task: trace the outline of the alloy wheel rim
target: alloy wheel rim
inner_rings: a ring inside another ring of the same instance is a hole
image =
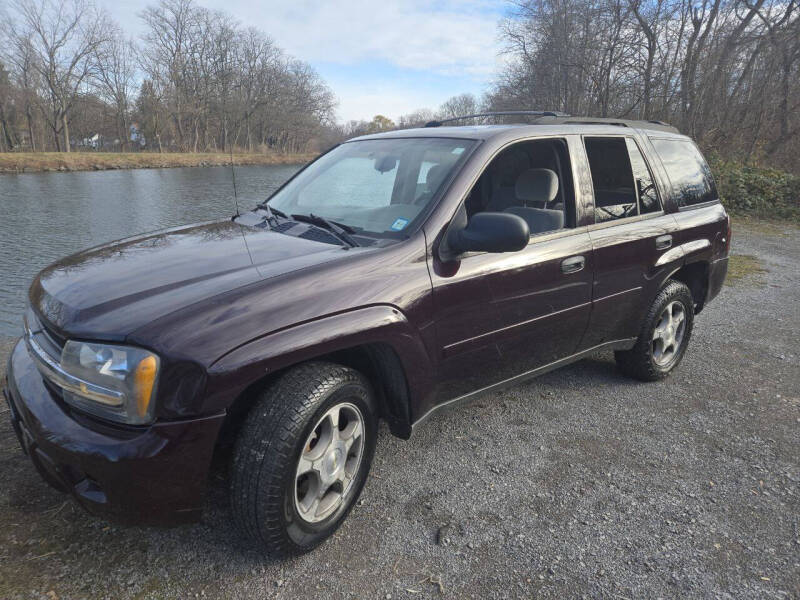
[[[663,367],[674,361],[679,351],[685,334],[686,324],[686,314],[683,304],[678,301],[673,301],[666,306],[659,317],[653,333],[652,344],[652,356],[656,365]]]
[[[297,465],[294,488],[295,507],[298,514],[306,522],[317,523],[331,516],[346,500],[360,469],[363,455],[365,430],[364,419],[358,407],[351,403],[340,403],[330,407],[319,420],[304,444]]]

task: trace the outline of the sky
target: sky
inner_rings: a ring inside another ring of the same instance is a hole
[[[317,0],[196,0],[199,5],[229,13],[247,26],[255,26],[268,34],[288,53],[311,64],[329,85],[338,99],[338,121],[369,119],[379,113],[393,119],[421,108],[436,108],[451,96],[468,92],[480,97],[501,65],[502,57],[497,25],[508,9],[508,3],[498,0],[441,0],[434,2],[414,0],[334,0],[325,2]],[[143,30],[137,15],[146,4],[132,0],[96,0],[130,33],[137,35]]]

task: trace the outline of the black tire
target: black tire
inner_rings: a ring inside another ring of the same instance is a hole
[[[301,365],[290,370],[262,392],[245,420],[234,447],[230,495],[233,516],[241,532],[258,543],[269,557],[279,558],[308,552],[331,536],[345,519],[363,489],[374,453],[377,430],[377,422],[373,392],[367,381],[355,370],[331,363],[315,362]],[[342,495],[341,505],[323,521],[312,523],[303,519],[297,511],[295,496],[298,463],[307,441],[322,418],[331,407],[342,402],[350,403],[360,410],[364,422],[361,461],[347,493]]]
[[[670,280],[658,294],[652,303],[644,319],[642,327],[634,347],[629,350],[615,352],[615,357],[619,370],[626,375],[644,381],[657,381],[665,378],[679,365],[685,353],[691,337],[694,315],[694,304],[691,292],[686,285],[678,281]],[[672,358],[665,364],[658,364],[654,356],[653,345],[653,336],[660,317],[669,305],[676,301],[682,305],[685,317],[685,326],[680,343],[673,353]]]

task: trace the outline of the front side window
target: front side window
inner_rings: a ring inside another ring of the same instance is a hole
[[[659,138],[651,140],[661,160],[669,178],[678,207],[684,207],[718,200],[718,195],[710,169],[694,143],[687,139],[673,139]]]
[[[575,202],[569,155],[566,140],[559,138],[547,138],[516,143],[500,152],[485,169],[465,201],[468,218],[479,212],[507,212],[521,217],[528,223],[531,235],[541,234],[575,226]]]
[[[595,205],[595,222],[599,223],[655,212],[661,210],[658,196],[651,172],[635,141],[631,138],[623,137],[587,137],[584,142],[593,182]]]
[[[423,213],[442,190],[443,184],[461,165],[475,142],[471,140],[439,138],[396,138],[356,141],[342,144],[310,165],[268,200],[269,206],[288,215],[297,214],[319,216],[344,225],[361,234],[385,237],[403,237],[416,226]]]

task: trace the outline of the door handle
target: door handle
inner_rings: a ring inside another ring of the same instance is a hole
[[[672,235],[664,235],[659,237],[655,239],[656,250],[663,250],[672,247]]]
[[[585,256],[573,256],[563,260],[561,263],[561,269],[563,273],[568,274],[578,272],[584,268],[585,264]]]

